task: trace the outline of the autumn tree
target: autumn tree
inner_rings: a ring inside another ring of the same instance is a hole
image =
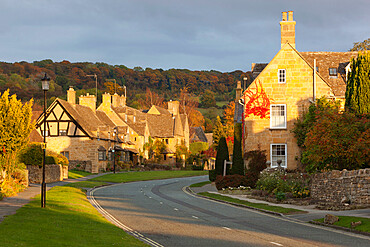
[[[198,104],[198,102],[193,99],[188,91],[187,87],[183,87],[185,88],[180,89],[180,98],[179,96],[180,102],[180,112],[186,114],[188,117],[189,123],[189,127],[199,127],[204,125],[205,120],[202,114],[197,110]]]
[[[154,105],[162,107],[166,107],[166,103],[164,102],[164,98],[156,93],[151,91],[148,87],[146,90],[145,99],[140,99],[138,100],[141,105],[141,108],[144,109],[149,109]]]
[[[210,90],[207,89],[201,96],[200,100],[201,104],[201,106],[205,108],[214,107],[216,106],[215,93]]]
[[[302,148],[302,156],[301,161],[306,170],[311,173],[335,169],[356,169],[369,166],[369,159],[370,155],[368,147],[370,144],[370,120],[365,117],[358,117],[349,112],[340,113],[340,104],[324,98],[319,98],[316,103],[311,105],[308,112],[296,123],[293,131],[298,141],[298,145]]]
[[[223,137],[225,137],[224,125],[223,127],[221,120],[219,116],[217,116],[215,124],[213,130],[213,139],[214,145],[217,149],[218,143],[219,145],[219,140]],[[225,140],[226,142],[226,139]]]
[[[32,100],[24,104],[19,100],[17,100],[16,95],[9,96],[9,92],[7,89],[1,96],[0,92],[0,161],[0,193],[3,193],[3,185],[13,189],[17,187],[15,178],[16,170],[20,167],[16,160],[17,154],[25,147],[28,142],[30,133],[34,128],[34,124],[31,120],[32,114]]]
[[[367,39],[361,42],[355,42],[353,46],[350,50],[351,51],[361,51],[370,50],[370,38]]]
[[[346,89],[346,95],[345,107],[346,109],[359,115],[364,114],[370,114],[370,52],[366,52],[364,53],[360,53],[357,58],[351,61],[351,70],[349,74]]]
[[[307,171],[312,173],[330,170],[355,169],[368,168],[370,163],[370,119],[363,117],[359,117],[349,112],[340,113],[337,111],[322,111],[318,110],[316,114],[316,121],[313,128],[312,127],[308,133],[304,144],[305,148],[302,154],[302,162],[305,166]]]
[[[224,126],[225,134],[227,142],[230,152],[233,152],[233,145],[235,136],[234,135],[234,120],[235,102],[233,101],[231,101],[227,106],[224,111],[223,116],[224,114]]]

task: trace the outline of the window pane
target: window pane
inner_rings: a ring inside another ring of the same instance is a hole
[[[274,128],[282,128],[286,127],[286,125],[285,118],[286,120],[285,113],[285,105],[271,105],[271,120],[270,118],[271,126],[269,127]]]
[[[278,166],[278,165],[277,161],[280,160],[282,161],[281,165],[282,167],[286,167],[286,161],[285,163],[286,157],[286,145],[282,144],[274,144],[272,145],[271,146],[272,150],[271,151],[271,166],[274,167]]]
[[[286,73],[285,69],[279,69],[278,72],[278,78],[279,76],[278,81],[280,83],[285,83],[286,76],[285,73],[286,75],[285,71]]]

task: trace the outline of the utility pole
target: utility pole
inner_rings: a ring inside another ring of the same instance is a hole
[[[97,91],[97,75],[95,74],[91,75],[85,75],[89,77],[94,77],[95,78],[96,86],[96,102],[97,100],[97,96],[98,98]]]

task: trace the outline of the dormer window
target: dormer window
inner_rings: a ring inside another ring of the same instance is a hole
[[[133,116],[133,121],[135,124],[136,120],[136,116]]]
[[[332,77],[337,77],[337,68],[329,68],[329,76]]]
[[[286,70],[284,69],[279,69],[278,72],[278,83],[286,83]]]

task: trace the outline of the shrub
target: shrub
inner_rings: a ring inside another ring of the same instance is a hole
[[[214,168],[213,170],[209,170],[209,179],[212,183],[213,182],[216,180],[216,172]]]
[[[310,196],[309,183],[310,185],[310,178],[307,174],[299,173],[287,173],[286,171],[278,170],[274,170],[270,171],[266,170],[261,173],[261,178],[257,181],[256,186],[257,189],[265,191],[270,194],[274,194],[278,200],[283,197],[281,193],[284,193],[284,197],[289,194],[297,198],[304,198]]]
[[[252,188],[254,188],[255,187],[261,172],[262,171],[267,167],[266,161],[267,161],[266,155],[266,151],[258,149],[259,150],[253,150],[246,153],[246,159],[248,159],[249,160],[248,167],[246,171],[246,175],[248,182],[248,186]]]
[[[63,155],[50,150],[47,150],[46,155],[47,153],[46,161],[45,159],[46,164],[53,164],[68,165],[69,163],[68,159]],[[51,157],[53,158],[48,158],[48,156]],[[52,162],[54,163],[49,163]]]
[[[247,186],[247,184],[246,177],[241,175],[235,174],[234,175],[218,176],[217,176],[215,181],[216,187],[219,191],[220,190],[224,188],[230,188],[228,187],[236,188],[240,186]]]
[[[27,165],[37,165],[41,166],[42,165],[43,155],[43,151],[41,145],[41,144],[36,143],[32,143],[28,145],[27,146],[27,147],[22,150],[18,157],[19,161],[19,162],[23,163]]]
[[[192,165],[192,170],[203,170],[204,169],[202,165]]]

